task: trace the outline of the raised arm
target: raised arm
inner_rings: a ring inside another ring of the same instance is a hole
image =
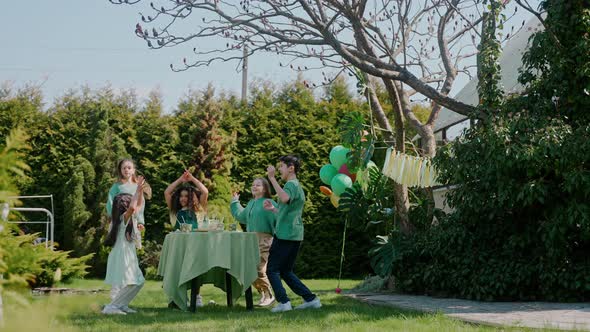
[[[247,223],[247,216],[245,212],[246,210],[240,203],[239,199],[239,195],[238,193],[234,193],[231,200],[230,205],[230,211],[232,215],[239,223],[243,223],[243,224]]]
[[[182,175],[176,180],[169,185],[164,192],[165,200],[169,209],[171,209],[172,205],[172,195],[176,187],[181,184],[187,181],[186,176],[185,177],[186,172]]]
[[[274,189],[277,194],[279,200],[283,203],[288,203],[290,199],[290,197],[288,193],[284,191],[284,190],[280,185],[276,179],[275,176],[275,167],[273,166],[268,166],[267,170],[267,174],[270,182]]]
[[[138,177],[137,182],[137,187],[136,191],[133,196],[128,209],[127,210],[124,215],[126,221],[127,220],[134,214],[132,213],[134,213],[139,210],[144,203],[144,193],[145,179],[142,177]]]
[[[204,185],[203,183],[193,176],[190,172],[186,171],[185,170],[185,174],[189,181],[193,183],[200,193],[199,202],[200,206],[206,211],[207,210],[208,194],[208,190]]]

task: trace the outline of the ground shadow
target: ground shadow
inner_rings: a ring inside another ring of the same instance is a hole
[[[198,309],[196,313],[186,312],[167,308],[165,304],[154,307],[138,307],[138,313],[123,316],[103,315],[96,312],[87,312],[71,314],[67,319],[74,325],[84,329],[100,328],[107,321],[113,321],[120,325],[138,329],[152,327],[157,324],[160,329],[165,329],[168,324],[170,329],[175,326],[188,324],[201,327],[213,324],[217,330],[232,330],[236,328],[235,321],[240,320],[249,320],[242,325],[250,326],[254,325],[257,330],[271,329],[277,326],[276,320],[280,318],[280,326],[284,328],[293,324],[311,319],[320,322],[326,317],[343,313],[343,320],[350,319],[350,324],[358,324],[363,321],[369,321],[373,322],[394,317],[405,318],[415,318],[433,315],[420,312],[381,306],[376,306],[358,301],[344,296],[337,296],[324,301],[321,309],[295,310],[278,314],[270,312],[270,308],[256,308],[251,311],[246,310],[245,305],[239,301],[231,308],[221,303],[212,306],[208,305]],[[348,322],[340,320],[340,323],[345,324]],[[322,297],[322,291],[316,292]]]

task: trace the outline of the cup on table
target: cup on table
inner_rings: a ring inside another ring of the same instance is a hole
[[[192,225],[190,224],[185,223],[181,223],[180,226],[180,230],[183,232],[191,232],[192,228]]]
[[[206,218],[199,224],[199,228],[201,229],[208,230],[209,228],[209,220],[210,219]]]
[[[215,214],[212,214],[208,216],[208,224],[206,225],[208,230],[214,230],[217,228],[217,224],[218,222],[217,218]]]

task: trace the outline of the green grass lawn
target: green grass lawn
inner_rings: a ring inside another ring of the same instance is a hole
[[[463,323],[440,314],[429,314],[400,310],[394,308],[368,305],[335,293],[336,280],[307,280],[303,281],[321,298],[323,308],[273,314],[266,308],[256,308],[252,311],[246,311],[243,296],[229,309],[225,304],[225,293],[211,285],[202,286],[201,292],[205,305],[211,300],[215,301],[216,305],[206,305],[195,313],[167,309],[167,299],[161,287],[161,282],[148,281],[130,307],[137,309],[139,313],[122,316],[100,314],[102,306],[110,301],[108,291],[97,294],[34,296],[28,305],[19,304],[5,294],[5,326],[3,330],[12,331],[155,331],[334,331],[490,331],[495,328]],[[64,287],[83,289],[109,288],[100,280],[78,280]],[[346,280],[340,283],[344,290],[354,288],[360,281]],[[302,300],[293,294],[289,293],[293,306],[301,304]],[[254,294],[254,302],[258,302],[258,295]],[[506,329],[513,331],[526,331],[521,329]]]

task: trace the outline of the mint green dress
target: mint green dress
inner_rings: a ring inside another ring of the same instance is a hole
[[[128,222],[137,222],[135,215],[126,223],[122,214],[121,217],[121,223],[117,235],[116,241],[109,254],[107,264],[105,283],[114,286],[123,287],[127,285],[138,285],[143,284],[145,280],[139,266],[135,243],[132,241],[127,241],[125,237],[125,229]]]

